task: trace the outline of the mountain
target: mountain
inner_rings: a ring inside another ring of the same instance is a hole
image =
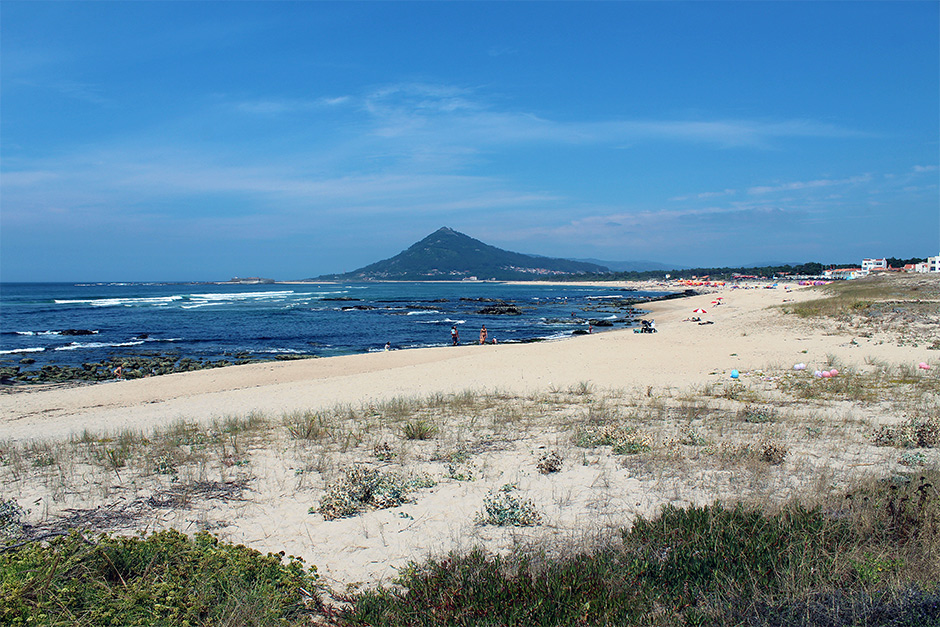
[[[641,260],[631,261],[608,261],[590,258],[577,260],[598,264],[606,267],[615,272],[636,272],[659,271],[682,270],[687,268],[673,264],[666,264],[650,261]]]
[[[447,227],[443,227],[392,258],[380,261],[351,272],[343,274],[320,276],[321,280],[458,280],[471,278],[505,280],[519,280],[585,273],[605,273],[609,271],[605,266],[592,263],[536,256],[507,251],[491,246]]]

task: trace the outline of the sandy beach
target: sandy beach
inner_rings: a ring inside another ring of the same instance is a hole
[[[164,429],[181,420],[198,423],[258,413],[275,422],[292,412],[384,403],[394,398],[473,393],[514,398],[522,406],[536,398],[565,397],[565,401],[521,410],[521,421],[473,426],[452,410],[440,422],[440,434],[422,442],[405,439],[378,414],[355,445],[314,450],[280,436],[246,448],[244,465],[209,459],[189,475],[181,468],[176,478],[229,481],[242,476],[245,489],[238,498],[153,510],[137,528],[209,528],[224,537],[259,549],[304,556],[335,588],[390,579],[408,561],[480,543],[499,549],[520,542],[582,537],[654,512],[664,503],[691,503],[758,493],[780,499],[821,479],[837,482],[852,472],[884,471],[897,462],[897,451],[872,447],[868,435],[872,426],[902,418],[895,414],[867,409],[846,421],[852,407],[843,402],[815,408],[778,404],[781,420],[769,425],[742,425],[725,433],[709,415],[742,410],[735,396],[714,392],[733,383],[758,392],[766,404],[777,398],[771,382],[804,362],[808,373],[836,363],[845,373],[870,371],[876,364],[933,365],[921,375],[937,377],[940,360],[924,343],[898,342],[896,334],[865,331],[832,321],[804,321],[775,307],[819,297],[813,289],[781,284],[775,289],[718,287],[693,297],[648,304],[658,332],[650,335],[618,330],[544,343],[434,348],[287,362],[255,364],[144,379],[64,388],[36,388],[0,394],[0,441],[24,446],[37,441],[65,441],[83,434]],[[101,472],[79,465],[69,467],[75,486],[46,474],[32,482],[5,477],[4,494],[28,506],[35,521],[83,508],[132,502],[171,485],[166,475]],[[329,484],[356,461],[434,477],[437,485],[419,490],[408,505],[332,520],[310,512]],[[662,454],[644,465],[601,448],[583,449],[572,442],[578,419],[601,403],[620,404],[616,414],[646,430]],[[724,436],[755,442],[772,438],[787,443],[789,453],[784,464],[741,468],[726,463],[696,466],[703,453],[675,455],[678,445],[670,438],[684,429],[699,429],[717,448]],[[489,491],[510,483],[541,509],[545,524],[525,529],[477,525],[474,518]],[[465,444],[472,450],[472,482],[445,470],[447,452]],[[694,405],[704,411],[670,421],[648,421],[657,399],[673,418]],[[560,472],[541,473],[535,464],[553,449],[565,460]],[[377,446],[386,444],[395,457],[376,461]],[[807,420],[822,430],[822,437],[809,441]],[[936,448],[926,452],[929,463],[937,463]]]
[[[0,395],[1,438],[59,437],[87,430],[157,427],[181,418],[199,420],[254,411],[284,412],[336,404],[375,401],[399,395],[422,395],[468,389],[525,392],[586,381],[605,388],[665,387],[680,388],[703,384],[734,369],[784,367],[799,362],[822,366],[828,355],[860,368],[868,357],[895,363],[926,360],[932,354],[909,347],[899,347],[879,337],[859,338],[849,332],[834,334],[832,329],[790,318],[768,308],[816,296],[811,290],[781,286],[776,289],[719,289],[694,297],[647,304],[659,333],[638,335],[629,330],[604,332],[563,341],[515,345],[464,346],[387,352],[291,362],[255,364],[106,384]],[[715,323],[707,326],[684,320],[693,316]],[[716,308],[710,304],[719,295],[725,304]],[[707,314],[692,314],[696,308],[706,309]]]

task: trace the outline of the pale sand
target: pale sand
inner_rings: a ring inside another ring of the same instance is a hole
[[[286,412],[444,392],[500,390],[520,394],[567,388],[586,381],[597,389],[622,389],[634,394],[670,394],[727,381],[731,370],[783,372],[802,361],[811,371],[834,358],[846,368],[863,370],[876,361],[891,364],[933,363],[932,377],[940,368],[935,351],[899,344],[886,335],[860,336],[833,323],[805,322],[769,307],[819,296],[812,290],[781,285],[776,289],[714,289],[709,294],[648,304],[659,333],[641,335],[628,330],[609,331],[550,343],[449,347],[243,366],[71,388],[0,394],[0,440],[25,441],[38,438],[63,438],[86,429],[94,431],[146,430],[182,419],[200,421],[258,411],[274,417]],[[328,477],[322,473],[300,473],[305,462],[295,450],[268,450],[251,455],[251,472],[255,478],[246,501],[207,506],[200,514],[204,521],[224,521],[221,536],[262,549],[301,555],[337,586],[386,579],[409,560],[479,543],[503,549],[515,540],[552,536],[569,538],[611,525],[626,524],[638,514],[651,514],[664,502],[691,503],[735,494],[734,472],[716,472],[687,495],[661,476],[653,480],[627,468],[613,455],[584,455],[584,464],[566,463],[564,472],[542,476],[533,468],[541,452],[553,447],[571,451],[570,436],[551,428],[475,458],[479,481],[442,481],[409,505],[334,521],[306,513],[318,501]],[[538,528],[510,529],[477,526],[473,521],[489,489],[513,482],[542,509],[548,524]],[[789,464],[824,466],[834,464],[880,465],[895,452],[873,453],[859,440],[835,463],[834,453],[796,443]],[[35,501],[34,511],[56,512],[94,499],[77,494],[55,495],[42,486],[16,487],[22,501]],[[149,526],[193,529],[193,511],[170,512]],[[687,321],[696,307],[706,308],[710,326]],[[416,470],[429,469],[427,450],[413,453]],[[785,473],[773,481],[787,484]],[[721,295],[722,306],[710,304]]]

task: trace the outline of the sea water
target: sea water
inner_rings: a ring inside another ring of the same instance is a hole
[[[614,287],[476,282],[436,283],[413,283],[283,284],[194,284],[172,283],[41,284],[7,283],[0,285],[0,365],[17,365],[24,359],[36,360],[29,369],[48,364],[77,365],[125,355],[172,353],[185,357],[214,360],[241,354],[257,360],[281,355],[330,356],[383,350],[387,343],[392,350],[451,345],[450,327],[457,326],[462,344],[477,343],[481,326],[486,325],[489,339],[504,343],[564,338],[588,327],[590,320],[605,319],[620,327],[632,325],[632,317],[621,308],[604,306],[621,298],[652,298],[662,293],[627,291]],[[516,305],[522,315],[482,315],[479,310],[500,300]]]

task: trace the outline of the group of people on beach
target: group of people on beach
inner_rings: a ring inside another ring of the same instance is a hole
[[[451,330],[452,346],[459,346],[459,333],[456,325],[453,325]],[[487,342],[488,332],[485,325],[482,325],[479,337],[479,344],[482,345]],[[495,338],[492,338],[491,343],[496,344],[497,342]]]
[[[452,346],[459,346],[459,333],[456,325],[453,325],[451,329]],[[488,336],[488,332],[485,325],[482,325],[479,337],[479,344],[482,345],[487,343]],[[391,350],[391,346],[390,342],[387,342],[384,347],[385,352]],[[493,344],[497,344],[496,338],[493,338],[488,341]]]

